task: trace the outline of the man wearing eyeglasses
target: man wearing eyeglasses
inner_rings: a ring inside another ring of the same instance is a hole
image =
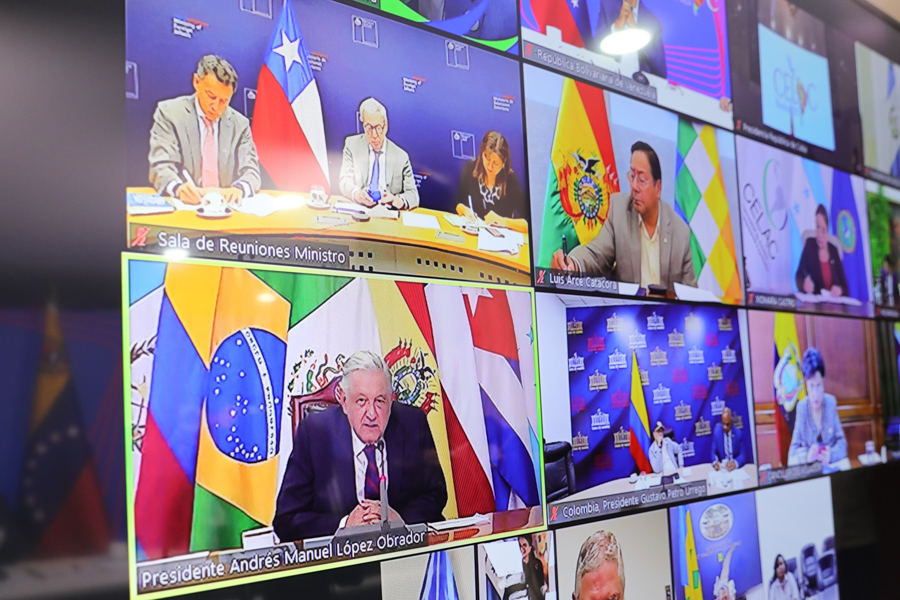
[[[607,219],[596,236],[585,245],[576,247],[567,255],[561,250],[556,251],[552,258],[551,268],[638,284],[645,289],[652,285],[667,289],[675,282],[696,287],[697,283],[690,245],[690,230],[682,218],[677,215],[671,205],[660,200],[662,185],[659,158],[651,146],[638,140],[632,147],[631,166],[627,176],[632,190],[630,194],[620,193],[613,194]]]
[[[409,157],[403,149],[387,138],[388,124],[386,107],[372,97],[363,100],[359,108],[359,116],[364,133],[346,137],[344,145],[340,175],[340,188],[342,195],[356,203],[368,207],[373,207],[380,204],[393,209],[413,209],[419,205],[419,196]]]

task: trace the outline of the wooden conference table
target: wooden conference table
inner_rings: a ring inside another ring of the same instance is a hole
[[[129,240],[134,240],[140,228],[149,228],[147,245],[154,244],[158,232],[176,233],[193,238],[204,235],[228,236],[239,242],[249,236],[262,243],[275,238],[348,246],[350,268],[354,270],[439,277],[491,283],[530,284],[531,255],[527,234],[524,243],[515,254],[478,249],[478,235],[468,234],[447,220],[449,213],[419,207],[409,212],[439,225],[440,229],[404,225],[403,218],[394,219],[373,217],[367,221],[358,221],[350,215],[307,206],[305,202],[309,195],[271,191],[264,191],[276,200],[288,196],[302,200],[263,216],[236,211],[223,219],[205,219],[192,210],[178,210],[168,213],[146,215],[128,214]],[[152,188],[127,188],[128,193],[153,194]],[[344,199],[338,197],[330,197],[330,204]]]

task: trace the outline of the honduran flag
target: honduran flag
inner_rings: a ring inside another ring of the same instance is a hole
[[[285,0],[283,10],[275,28],[259,74],[252,126],[253,135],[261,165],[279,189],[303,192],[308,192],[313,185],[320,185],[330,192],[327,156],[321,99],[309,60],[309,55],[290,1]]]

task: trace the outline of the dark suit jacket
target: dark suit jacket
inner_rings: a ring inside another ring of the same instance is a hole
[[[666,62],[662,38],[662,27],[659,20],[642,1],[638,7],[637,26],[651,33],[651,40],[638,54],[639,64],[641,71],[651,73],[662,78],[667,78]],[[600,41],[611,32],[611,28],[617,19],[622,7],[622,0],[601,0],[600,14],[592,50],[600,53]],[[631,73],[622,75],[631,77]]]
[[[803,282],[807,275],[812,279],[814,286],[813,294],[819,294],[824,286],[822,272],[818,257],[818,248],[815,237],[807,239],[805,244],[798,267],[795,278],[798,291],[805,292]],[[828,249],[832,278],[832,286],[837,285],[841,287],[843,296],[849,295],[848,287],[838,249],[829,242]]]
[[[711,462],[724,462],[726,456],[724,440],[724,432],[721,423],[715,426],[713,433],[712,440]],[[743,466],[746,462],[743,454],[742,435],[741,430],[734,427],[731,429],[732,435],[732,447],[733,459],[739,468]]]
[[[334,534],[343,517],[348,515],[358,503],[356,489],[355,471],[350,424],[339,406],[308,416],[299,426],[278,497],[273,525],[278,538],[283,542]],[[395,402],[383,437],[387,450],[388,472],[388,504],[409,524],[443,520],[442,511],[447,501],[446,485],[433,440],[424,413],[419,409]]]

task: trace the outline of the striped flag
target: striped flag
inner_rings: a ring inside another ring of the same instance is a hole
[[[704,598],[697,554],[690,508],[686,506],[679,506],[671,512],[677,513],[679,542],[678,550],[684,552],[680,559],[680,581],[684,591],[684,600],[700,600]]]
[[[805,397],[805,386],[800,364],[799,340],[794,314],[778,312],[774,318],[774,359],[775,363],[773,376],[776,403],[775,418],[780,460],[783,466],[787,465],[788,454],[792,437],[795,417],[795,408],[798,401]]]
[[[398,401],[420,408],[426,415],[447,485],[449,500],[443,512],[446,519],[540,504],[538,436],[531,303],[528,293],[199,265],[168,264],[161,272],[156,262],[130,261],[130,287],[144,290],[131,295],[130,330],[155,341],[151,378],[141,380],[149,399],[135,476],[135,523],[139,559],[166,557],[195,551],[240,548],[242,532],[271,525],[279,485],[293,441],[291,402],[300,397],[330,400],[345,359],[357,350],[370,350],[386,357]],[[132,364],[132,380],[148,369],[144,360]]]
[[[310,62],[308,52],[290,1],[285,0],[260,70],[252,124],[252,131],[261,165],[279,189],[306,192],[314,185],[319,185],[329,192],[329,179],[324,125],[320,95]]]
[[[842,261],[849,295],[860,300],[869,300],[871,287],[869,275],[870,271],[864,249],[868,236],[863,234],[868,228],[863,229],[858,210],[853,182],[850,174],[834,169],[832,181],[830,230],[839,242],[842,253]],[[860,185],[859,193],[863,193]],[[861,184],[861,180],[856,180]]]
[[[519,315],[514,317],[509,296],[522,293],[431,284],[424,288],[434,340],[446,413],[448,441],[452,457],[451,465],[459,517],[540,504],[533,443],[538,428],[527,405],[536,401],[533,383],[523,380],[522,373],[533,372],[533,346],[523,345],[516,331],[526,320]],[[530,328],[530,313],[526,322]]]
[[[652,469],[647,454],[651,441],[650,424],[636,354],[632,352],[632,374],[629,418],[630,438],[630,452],[640,472],[651,473]]]
[[[52,304],[47,310],[40,361],[36,382],[20,489],[19,518],[30,554],[42,558],[52,558],[105,552],[109,543],[110,529],[93,458],[76,395],[66,351],[58,308]]]
[[[727,303],[738,304],[742,296],[742,287],[737,266],[737,258],[730,215],[720,163],[715,128],[679,118],[676,164],[676,183],[675,200],[676,208],[690,227],[692,256],[699,287],[710,291]]]
[[[420,596],[420,600],[459,600],[453,569],[446,551],[439,551],[430,553]]]
[[[540,239],[539,266],[549,266],[554,252],[561,248],[563,235],[569,249],[588,243],[596,236],[606,219],[609,209],[611,195],[619,191],[619,183],[615,162],[603,90],[566,78],[564,82],[551,158]]]

